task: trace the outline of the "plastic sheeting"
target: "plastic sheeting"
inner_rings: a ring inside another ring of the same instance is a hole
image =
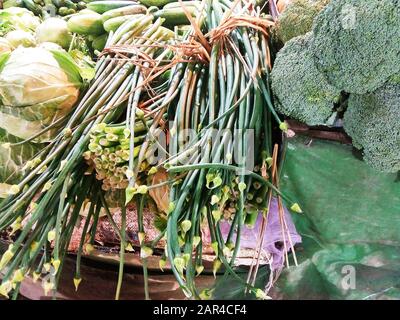
[[[302,236],[304,245],[298,250],[299,266],[286,269],[282,274],[274,290],[275,297],[292,299],[400,299],[400,174],[383,174],[367,166],[351,146],[298,136],[288,142],[288,146],[284,169],[281,178],[283,191],[301,204],[304,214],[292,216],[298,231]]]
[[[264,236],[261,247],[260,262],[261,265],[269,264],[272,271],[278,271],[282,269],[284,265],[284,258],[285,254],[290,248],[289,236],[293,246],[301,242],[301,238],[296,230],[288,210],[284,208],[285,219],[287,226],[287,231],[284,238],[282,231],[279,214],[278,203],[277,199],[273,197],[269,210]],[[258,237],[262,229],[263,216],[259,214],[255,224],[253,227],[243,226],[241,234],[240,245],[240,251],[234,265],[250,266],[252,262],[255,250],[257,250]],[[226,241],[228,235],[231,227],[230,223],[226,221],[220,221],[220,229],[225,241]],[[231,239],[234,244],[236,240],[236,232]],[[246,250],[249,254],[246,258],[245,254]],[[285,240],[286,246],[282,245]]]
[[[295,266],[292,258],[290,268],[285,268],[269,294],[274,299],[400,299],[400,174],[383,174],[372,169],[363,162],[361,155],[355,152],[351,146],[334,142],[312,139],[302,136],[297,136],[288,141],[285,164],[281,174],[281,190],[300,204],[304,213],[291,215],[298,232],[302,238],[302,243],[296,251],[299,266]],[[225,278],[220,280],[215,293],[215,298],[235,298],[239,299],[254,298],[244,295],[243,285]],[[264,268],[259,271],[257,286],[261,287],[267,282],[269,270]],[[248,270],[243,270],[244,279]],[[229,297],[225,295],[229,290]]]

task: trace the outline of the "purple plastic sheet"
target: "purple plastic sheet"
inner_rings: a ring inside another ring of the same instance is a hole
[[[289,235],[293,246],[302,241],[301,237],[297,232],[292,220],[290,214],[286,208],[283,209],[287,227],[283,236],[282,227],[279,217],[278,202],[275,197],[271,202],[270,210],[267,221],[267,226],[264,235],[262,250],[267,254],[271,256],[271,270],[278,270],[282,268],[284,264],[285,248],[283,244],[285,239],[286,244],[286,248],[289,252],[291,248],[290,246]],[[256,250],[258,235],[261,231],[263,216],[259,215],[253,228],[249,228],[245,226],[242,228],[240,246],[241,250]],[[231,225],[228,221],[222,221],[220,224],[222,234],[225,240],[230,230]],[[234,235],[232,240],[236,240],[236,235]]]
[[[278,20],[277,19],[279,15],[279,12],[277,6],[276,0],[270,0],[269,3],[269,8],[271,13],[271,17],[272,16],[274,20]]]

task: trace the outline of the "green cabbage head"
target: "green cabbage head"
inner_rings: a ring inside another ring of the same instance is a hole
[[[39,133],[69,113],[79,97],[79,92],[82,82],[79,69],[71,57],[64,50],[48,50],[42,47],[30,48],[19,47],[10,53],[0,54],[0,126],[9,134],[21,139],[28,139]],[[35,143],[49,141],[60,128],[53,128],[35,139]]]
[[[15,30],[20,30],[30,32],[34,32],[40,23],[40,19],[37,17],[30,11],[24,8],[15,7],[11,7],[6,9],[0,10],[0,36],[4,36],[9,32]]]

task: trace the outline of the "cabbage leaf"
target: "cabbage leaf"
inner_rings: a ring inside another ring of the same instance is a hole
[[[0,128],[0,197],[5,197],[10,186],[19,182],[23,174],[23,170],[26,162],[34,158],[44,145],[41,144],[36,144],[28,142],[18,145],[12,146],[16,143],[21,142],[21,140],[5,131],[4,129]],[[10,142],[11,146],[7,146]]]

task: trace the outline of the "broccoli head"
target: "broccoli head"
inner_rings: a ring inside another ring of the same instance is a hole
[[[328,83],[323,74],[321,74],[315,66],[312,54],[309,50],[309,46],[311,38],[310,32],[304,36],[296,37],[289,41],[277,55],[271,75],[273,93],[277,101],[276,107],[278,111],[290,117],[308,124],[309,125],[315,125],[324,124],[332,114],[335,102],[339,100],[341,92]]]
[[[329,82],[340,90],[350,93],[362,94],[373,91],[380,87],[394,74],[400,71],[399,57],[400,53],[400,7],[400,0],[335,0],[325,7],[314,21],[313,30],[313,39],[311,46],[317,66],[321,72],[325,73]]]
[[[331,0],[292,0],[288,5],[281,15],[280,15],[278,20],[276,29],[277,35],[280,40],[285,43],[291,39],[298,36],[303,35],[311,31],[314,19],[317,15]]]
[[[352,137],[354,146],[359,149],[363,149],[364,157],[365,161],[377,170],[385,172],[396,172],[400,170],[400,84],[393,84],[389,83],[372,93],[361,95],[351,94],[348,103],[348,108],[344,116],[344,127],[347,133]]]

